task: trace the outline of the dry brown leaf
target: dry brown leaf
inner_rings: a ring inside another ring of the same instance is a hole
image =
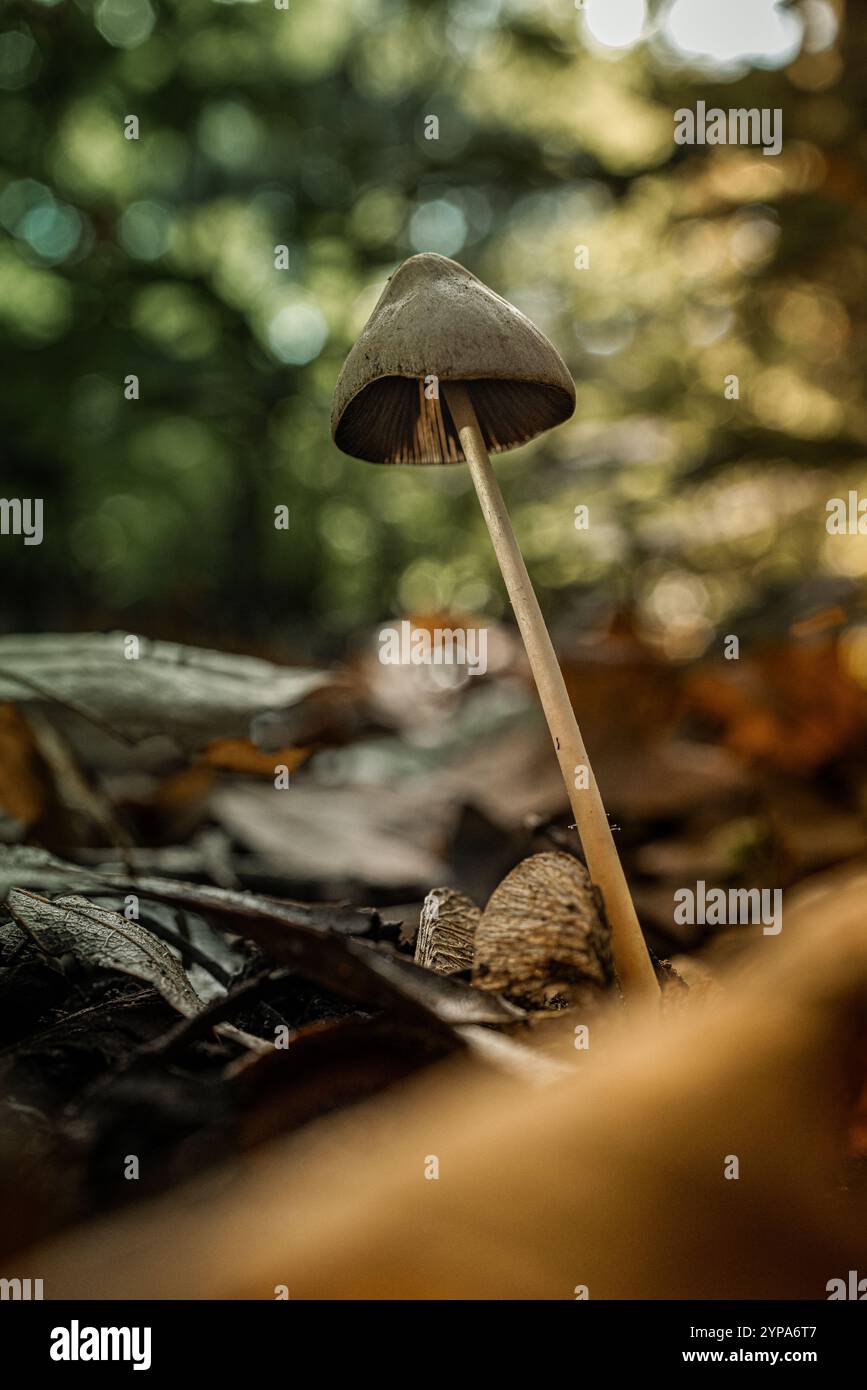
[[[844,670],[835,640],[828,638],[808,642],[769,646],[748,657],[696,672],[688,682],[687,702],[689,707],[721,726],[725,746],[747,759],[802,776],[863,742],[867,722],[867,695]]]
[[[577,1076],[538,1090],[457,1065],[291,1142],[278,1142],[252,1157],[230,1185],[219,1175],[145,1208],[101,1221],[20,1256],[18,1263],[42,1271],[51,1297],[272,1298],[275,1284],[287,1284],[291,1298],[565,1298],[586,1284],[591,1298],[824,1298],[826,1281],[867,1264],[867,1195],[842,1182],[847,1120],[855,1090],[867,989],[866,874],[841,887],[811,886],[789,910],[783,935],[761,942],[736,988],[710,1004],[678,1010],[661,1025],[655,1018],[620,1022]],[[723,1177],[730,1154],[741,1161],[738,1181]],[[438,1157],[439,1181],[425,1181],[425,1164]]]
[[[8,893],[7,905],[15,921],[49,955],[62,956],[68,953],[86,965],[117,971],[150,984],[182,1015],[190,1017],[202,1010],[203,1004],[190,984],[180,963],[163,942],[139,923],[77,895],[68,895],[49,900],[31,892],[15,888]]]
[[[27,721],[15,706],[9,703],[0,705],[0,810],[20,823],[25,830],[34,824],[44,812],[49,794],[48,778],[40,759],[37,745]]]
[[[284,747],[271,752],[262,752],[248,739],[239,738],[231,739],[227,738],[212,741],[201,755],[201,761],[207,765],[221,770],[263,776],[273,779],[277,765],[285,766],[290,773],[305,762],[313,750],[309,748]]]

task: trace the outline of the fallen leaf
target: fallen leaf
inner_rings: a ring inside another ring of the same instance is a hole
[[[223,738],[211,742],[201,755],[202,761],[210,767],[222,770],[273,778],[278,765],[285,766],[290,773],[305,762],[311,754],[312,749],[287,747],[277,749],[272,752],[262,752],[248,739],[233,739]]]
[[[50,791],[49,779],[40,758],[34,735],[26,720],[13,704],[2,704],[0,708],[0,810],[19,824],[25,831],[39,819],[44,810]]]
[[[32,879],[44,875],[56,882],[71,873],[91,886],[111,887],[199,913],[256,942],[277,961],[290,966],[339,997],[372,1008],[390,1008],[427,1027],[451,1029],[463,1024],[510,1024],[524,1017],[521,1010],[492,994],[485,994],[459,981],[446,978],[416,965],[411,959],[359,937],[380,923],[377,912],[340,905],[297,903],[250,893],[150,877],[101,874],[67,865],[39,851],[0,851],[0,879],[20,880],[28,871]],[[10,905],[16,889],[9,890]],[[32,902],[44,902],[27,894]],[[10,858],[17,867],[8,868]]]
[[[867,697],[841,663],[839,646],[833,638],[767,646],[740,661],[700,668],[688,680],[687,705],[720,727],[724,744],[743,758],[803,777],[862,743],[867,723]]]
[[[195,750],[216,737],[249,735],[252,721],[264,713],[292,706],[330,681],[326,673],[277,667],[263,660],[141,638],[138,657],[127,659],[127,633],[51,635],[0,636],[0,700],[44,706],[60,705],[99,725],[103,730],[133,741],[166,734],[184,749]]]
[[[241,844],[257,852],[282,872],[295,874],[301,880],[340,884],[348,881],[383,887],[425,886],[443,879],[448,869],[437,851],[455,817],[456,809],[442,790],[436,799],[427,785],[415,785],[411,782],[332,788],[305,782],[284,790],[247,783],[219,786],[213,793],[209,803],[212,814]]]
[[[191,1016],[204,1006],[189,983],[181,966],[164,943],[139,924],[109,909],[97,906],[80,896],[72,895],[50,901],[23,890],[13,889],[8,896],[7,906],[17,924],[29,934],[47,954],[54,956],[70,953],[81,963],[126,974],[151,985],[182,1015]]]
[[[540,1088],[498,1078],[459,1061],[397,1089],[389,1096],[248,1155],[244,1170],[211,1175],[145,1207],[75,1230],[19,1255],[19,1265],[40,1270],[55,1298],[268,1298],[280,1282],[298,1299],[574,1299],[576,1284],[586,1285],[592,1299],[826,1299],[826,1283],[867,1262],[867,1198],[861,1187],[844,1183],[845,1138],[857,1091],[867,985],[863,871],[838,892],[802,894],[780,939],[765,940],[745,965],[735,990],[659,1019],[622,1019],[581,1072]],[[422,1176],[429,1155],[437,1156],[443,1181],[427,1184]],[[724,1178],[727,1155],[740,1156],[739,1181]]]

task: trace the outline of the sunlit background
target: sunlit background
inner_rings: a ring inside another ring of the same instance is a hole
[[[829,537],[824,502],[864,483],[867,247],[864,14],[840,0],[670,0],[457,0],[436,6],[384,0],[219,3],[215,0],[32,0],[6,5],[0,24],[0,322],[3,332],[3,494],[46,498],[45,545],[4,545],[0,621],[6,630],[122,627],[203,642],[257,645],[300,660],[340,654],[355,633],[394,614],[437,610],[501,616],[506,601],[464,469],[380,469],[342,457],[329,438],[330,397],[342,360],[396,263],[425,249],[456,257],[531,316],[562,350],[578,382],[574,420],[497,464],[529,564],[556,629],[572,634],[627,606],[642,637],[675,661],[699,656],[745,615],[771,632],[860,584],[867,569],[867,536]],[[781,108],[784,151],[674,145],[673,112],[696,104]],[[575,532],[575,505],[590,506],[590,530]],[[289,531],[273,528],[276,505],[289,505]],[[123,398],[127,375],[140,378],[140,400]],[[124,139],[124,119],[138,116],[140,140]],[[275,269],[274,247],[288,247],[289,270]],[[737,374],[740,399],[725,399],[724,381]],[[439,118],[439,140],[425,139],[427,116]],[[588,247],[589,269],[576,269],[577,246]]]

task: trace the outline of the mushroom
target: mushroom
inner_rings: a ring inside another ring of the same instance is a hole
[[[522,557],[489,456],[520,445],[570,417],[575,405],[575,385],[558,351],[526,317],[460,265],[435,253],[411,256],[395,271],[345,362],[335,389],[331,421],[334,441],[346,454],[374,462],[415,464],[467,462],[518,623],[561,768],[591,878],[602,893],[611,930],[615,968],[626,997],[657,995],[658,987],[600,795],[545,623]],[[586,786],[577,785],[579,769],[586,770]]]
[[[557,851],[537,854],[520,862],[495,889],[476,928],[473,981],[478,987],[500,993],[513,1002],[531,1010],[593,1005],[602,1000],[613,979],[609,930],[599,910],[596,892],[583,865],[572,855]]]
[[[430,890],[422,906],[415,948],[415,962],[438,973],[447,974],[467,969],[473,965],[475,935],[481,913],[479,908],[466,896],[447,887]]]

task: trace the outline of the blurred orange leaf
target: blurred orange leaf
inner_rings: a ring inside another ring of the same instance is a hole
[[[313,750],[308,747],[286,747],[270,752],[262,752],[247,738],[223,738],[212,741],[205,750],[201,759],[207,766],[223,770],[264,776],[273,778],[276,766],[285,766],[290,773],[307,760]]]
[[[14,704],[1,704],[0,709],[0,806],[6,814],[28,828],[41,818],[48,800],[48,782],[33,734],[26,720]]]
[[[867,696],[842,668],[835,640],[768,647],[747,658],[697,672],[687,683],[687,705],[720,726],[723,744],[748,760],[765,763],[777,769],[805,775],[862,742],[867,724]]]

